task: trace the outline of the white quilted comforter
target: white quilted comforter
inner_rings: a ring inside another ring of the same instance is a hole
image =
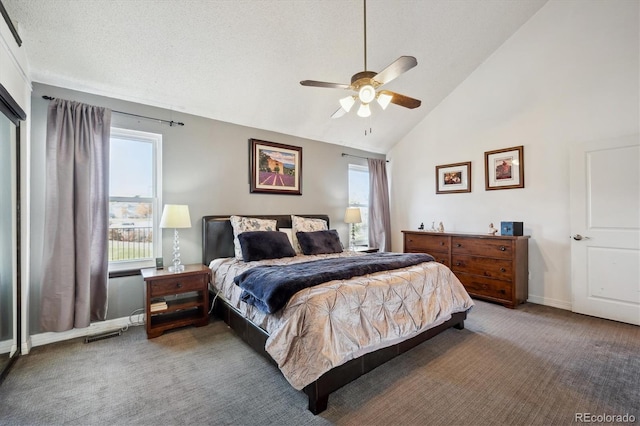
[[[270,316],[239,300],[241,289],[232,282],[235,276],[252,267],[267,264],[287,264],[331,257],[363,255],[359,253],[346,252],[341,254],[305,256],[245,263],[234,258],[217,259],[211,262],[212,282],[215,292],[255,324],[270,333],[265,349],[277,363],[288,381],[297,389],[301,389],[331,369],[359,356],[410,338],[449,319],[452,313],[465,311],[473,306],[473,302],[458,279],[446,266],[436,262],[428,262],[400,269],[372,274],[345,280],[335,280],[297,292],[282,310]]]

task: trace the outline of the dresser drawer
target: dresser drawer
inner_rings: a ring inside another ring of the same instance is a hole
[[[451,268],[455,273],[460,272],[483,276],[491,278],[506,280],[512,280],[512,264],[511,260],[490,258],[464,255],[452,255],[452,263]]]
[[[149,287],[150,297],[156,297],[166,295],[170,295],[192,291],[202,291],[204,284],[204,280],[202,275],[197,276],[173,278],[159,280],[155,280],[149,283]]]
[[[417,234],[405,234],[404,247],[405,252],[419,252],[432,254],[432,252],[444,252],[448,253],[449,249],[449,237],[439,235]]]
[[[457,272],[456,275],[462,283],[470,295],[484,296],[496,299],[511,301],[512,297],[512,283],[507,281],[502,281],[481,276]]]
[[[512,258],[513,254],[512,242],[508,240],[500,240],[484,238],[474,238],[452,237],[451,248],[452,254],[463,254],[508,259]]]
[[[432,255],[435,259],[438,262],[450,268],[451,268],[451,266],[449,262],[449,254],[445,252],[428,252],[428,254]]]

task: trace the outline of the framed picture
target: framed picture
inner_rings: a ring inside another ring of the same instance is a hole
[[[295,195],[301,195],[302,153],[303,148],[254,139],[249,139],[250,151],[250,193],[257,193],[288,194]]]
[[[523,145],[515,147],[485,152],[485,182],[486,190],[492,190],[518,188],[524,188],[524,160]]]
[[[449,164],[436,166],[436,194],[456,193],[471,192],[471,162],[463,162],[461,163]]]

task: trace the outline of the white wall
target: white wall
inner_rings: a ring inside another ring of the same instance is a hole
[[[629,0],[552,1],[548,3],[387,154],[391,164],[391,193],[393,246],[396,251],[402,250],[402,229],[416,229],[422,221],[428,228],[432,221],[443,221],[447,231],[485,233],[489,224],[507,220],[524,222],[526,234],[531,235],[529,250],[529,301],[567,309],[571,309],[569,198],[569,155],[571,145],[578,142],[639,133],[640,77],[639,1]],[[484,151],[524,145],[525,189],[485,191],[484,172]],[[435,195],[435,165],[472,161],[472,193]]]

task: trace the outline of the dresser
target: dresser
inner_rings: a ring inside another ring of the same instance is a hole
[[[472,297],[499,303],[510,308],[515,308],[518,304],[526,301],[528,297],[528,236],[496,236],[477,234],[441,233],[418,231],[403,231],[404,253],[429,253],[439,262],[449,267],[462,283]]]

